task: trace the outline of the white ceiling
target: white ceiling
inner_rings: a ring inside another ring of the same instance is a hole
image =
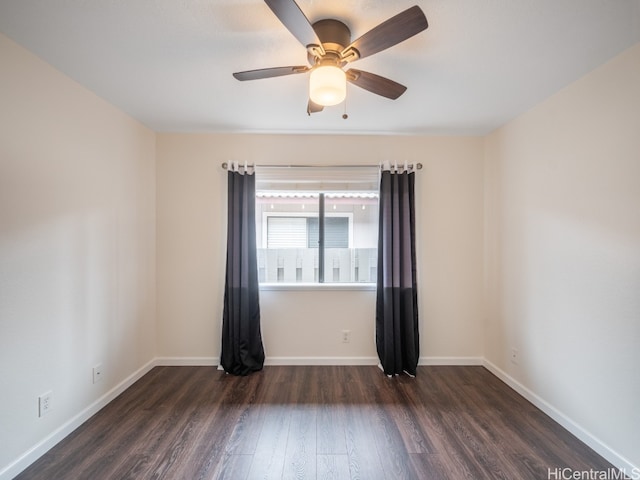
[[[640,0],[296,0],[311,23],[322,18],[338,18],[350,26],[353,39],[417,2],[427,16],[430,28],[401,44],[355,63],[353,67],[386,76],[408,87],[407,92],[395,102],[349,85],[347,103],[348,120],[342,120],[343,104],[307,117],[307,74],[244,82],[233,79],[232,72],[268,67],[306,64],[306,51],[284,27],[262,0],[0,0],[0,31],[92,91],[156,131],[195,132],[269,132],[417,134],[485,134],[523,112],[640,40]]]

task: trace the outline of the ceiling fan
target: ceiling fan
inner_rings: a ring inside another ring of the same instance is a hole
[[[390,79],[368,72],[352,68],[344,71],[345,65],[374,54],[400,43],[422,31],[428,27],[428,22],[422,10],[418,6],[414,6],[388,19],[355,40],[351,42],[351,33],[347,25],[337,19],[324,19],[311,24],[300,8],[294,0],[265,0],[265,2],[282,23],[306,48],[309,65],[266,68],[233,73],[234,78],[241,81],[261,79],[310,72],[309,100],[307,107],[308,114],[322,111],[324,107],[339,104],[346,98],[346,81],[380,96],[395,100],[405,92],[406,87]]]

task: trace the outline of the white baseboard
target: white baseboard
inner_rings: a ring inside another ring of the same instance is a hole
[[[265,362],[265,366],[295,366],[332,365],[378,365],[380,360],[376,357],[290,357],[266,357]],[[483,357],[420,357],[418,365],[423,366],[482,366],[484,361]],[[215,366],[219,365],[219,357],[157,357],[155,360],[155,366]]]
[[[300,366],[323,365],[377,365],[378,361],[377,357],[266,357],[264,366]],[[155,363],[156,366],[219,366],[219,357],[157,357]]]
[[[150,371],[156,365],[155,359],[150,361],[117,385],[112,389],[79,413],[65,423],[10,464],[0,470],[0,480],[7,480],[12,479],[43,455],[77,428],[112,401],[119,395]]]
[[[418,364],[420,366],[482,366],[484,361],[483,357],[420,357]]]
[[[297,366],[310,365],[378,365],[380,362],[377,357],[267,357],[265,361],[265,366],[286,365]],[[466,365],[479,366],[483,366],[483,358],[479,357],[419,357],[418,366],[433,366],[437,365],[446,366],[462,366]]]
[[[219,365],[219,357],[156,357],[155,362],[155,366],[215,366]]]
[[[265,366],[294,366],[331,365],[376,365],[380,362],[377,357],[267,357],[265,360]]]
[[[568,416],[556,408],[548,402],[526,387],[488,360],[484,359],[483,366],[514,390],[570,432],[617,468],[623,470],[629,475],[636,471],[636,475],[640,474],[640,467],[634,465],[627,459],[616,452],[611,448],[575,422]]]

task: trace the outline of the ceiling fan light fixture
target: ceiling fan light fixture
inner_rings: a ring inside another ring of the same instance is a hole
[[[346,97],[346,75],[344,71],[337,66],[331,65],[325,65],[314,68],[311,72],[309,84],[309,94],[311,101],[319,105],[326,106],[332,106],[341,103]]]

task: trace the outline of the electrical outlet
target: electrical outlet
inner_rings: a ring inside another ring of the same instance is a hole
[[[102,378],[102,364],[98,364],[93,367],[93,382],[94,384],[99,382]]]
[[[512,363],[517,365],[519,360],[519,354],[517,349],[516,348],[512,348],[511,351],[511,361]]]
[[[52,406],[52,391],[48,391],[38,397],[38,414],[40,418],[47,414],[51,410]]]
[[[349,343],[350,341],[350,337],[351,331],[349,330],[342,330],[342,343]]]

